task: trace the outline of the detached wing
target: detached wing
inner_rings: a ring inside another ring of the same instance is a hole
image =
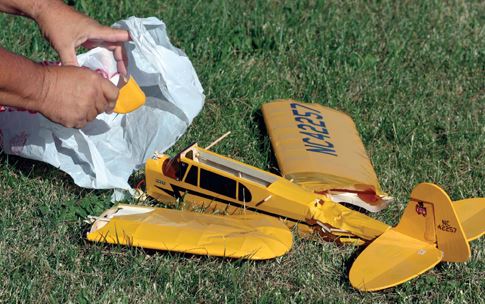
[[[292,234],[282,221],[260,214],[229,216],[214,215],[159,208],[135,207],[120,205],[105,212],[94,224],[87,237],[91,241],[128,245],[152,249],[172,251],[203,255],[220,256],[235,258],[242,258],[258,260],[274,258],[283,255],[292,248]]]

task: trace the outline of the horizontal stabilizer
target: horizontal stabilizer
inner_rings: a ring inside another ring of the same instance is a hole
[[[471,198],[452,202],[455,210],[460,221],[467,239],[469,241],[476,239],[485,234],[485,198]]]
[[[376,291],[398,285],[411,279],[423,273],[432,268],[442,260],[442,252],[436,248],[432,243],[424,242],[391,229],[385,232],[365,249],[357,258],[353,264],[349,276],[350,282],[354,288],[364,291]]]
[[[93,241],[135,246],[145,248],[181,252],[193,254],[242,258],[258,260],[274,258],[283,255],[292,248],[292,234],[283,222],[277,219],[256,213],[240,215],[226,216],[199,213],[169,209],[120,205],[106,211],[96,220],[87,236],[89,240]]]

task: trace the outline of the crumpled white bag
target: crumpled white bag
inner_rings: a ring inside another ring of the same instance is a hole
[[[182,51],[171,44],[167,34],[165,24],[156,18],[131,18],[117,22],[114,27],[129,30],[132,41],[125,43],[128,59],[128,73],[133,76],[147,96],[145,105],[131,113],[125,114],[101,114],[82,129],[66,128],[50,121],[38,113],[32,113],[14,108],[0,107],[0,146],[4,152],[48,163],[69,174],[77,185],[81,187],[100,189],[131,189],[127,181],[132,172],[142,166],[149,157],[156,151],[162,152],[171,147],[184,132],[202,108],[205,98],[201,84],[189,59]],[[96,48],[77,57],[80,65],[96,70],[116,84],[119,78],[116,72],[116,63],[111,52],[102,48]]]

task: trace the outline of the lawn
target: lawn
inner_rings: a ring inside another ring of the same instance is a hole
[[[354,119],[384,190],[397,198],[394,204],[374,216],[390,224],[397,224],[413,185],[426,181],[440,184],[454,200],[485,195],[485,27],[485,4],[479,1],[378,1],[365,4],[360,1],[202,1],[83,0],[68,2],[105,25],[130,16],[155,16],[166,22],[172,42],[186,52],[196,68],[207,97],[205,108],[169,154],[194,141],[204,146],[229,130],[233,133],[216,147],[215,151],[270,171],[278,172],[262,122],[260,105],[278,97],[320,103],[349,113]],[[423,275],[400,286],[376,293],[359,293],[348,284],[348,270],[359,249],[296,238],[294,248],[286,256],[266,262],[253,262],[161,252],[149,252],[138,249],[89,243],[84,236],[88,225],[83,222],[87,214],[97,214],[112,205],[109,192],[77,188],[67,175],[50,166],[0,153],[0,302],[201,302],[205,303],[242,302],[270,303],[287,302],[309,303],[380,302],[485,303],[485,240],[472,242],[472,256],[469,262],[460,264],[444,263]],[[0,15],[0,45],[36,60],[56,59],[56,55],[43,40],[34,23],[23,18]],[[142,178],[143,171],[133,176],[133,184]]]

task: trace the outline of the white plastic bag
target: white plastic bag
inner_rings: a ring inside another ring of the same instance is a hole
[[[128,73],[133,76],[147,96],[146,104],[130,114],[101,114],[82,129],[70,129],[54,123],[39,114],[6,107],[0,108],[0,147],[6,153],[46,162],[68,173],[77,185],[88,188],[105,189],[131,189],[127,182],[133,171],[141,167],[155,151],[165,151],[182,135],[203,106],[204,100],[203,90],[191,62],[183,52],[172,45],[167,35],[165,24],[156,18],[131,18],[118,22],[113,26],[129,30],[132,40],[124,45],[128,55]],[[115,61],[111,52],[101,48],[97,48],[78,56],[78,62],[82,65],[101,72],[114,83],[118,82]]]

